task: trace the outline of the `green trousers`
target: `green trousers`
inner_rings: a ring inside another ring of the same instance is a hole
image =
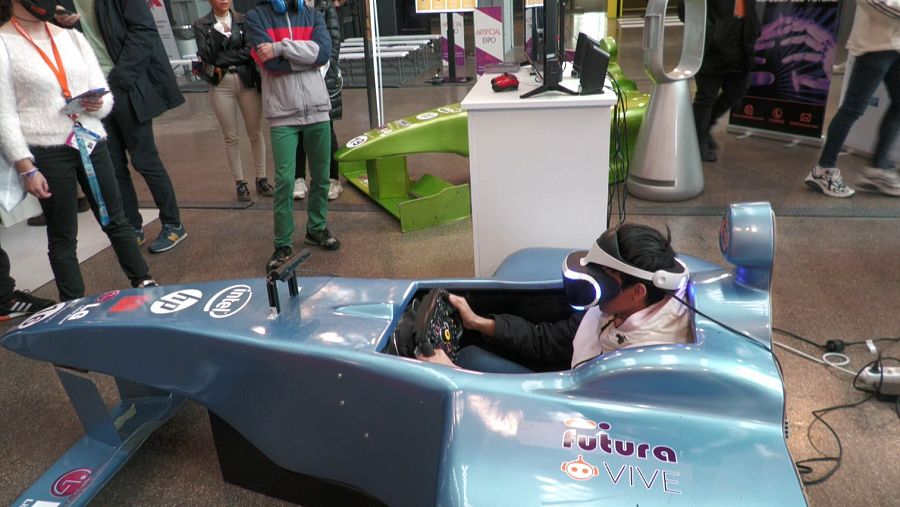
[[[330,121],[325,121],[309,125],[277,127],[270,128],[270,132],[275,171],[274,214],[274,244],[276,248],[280,246],[292,246],[292,238],[294,231],[293,206],[293,188],[295,179],[296,155],[300,134],[302,133],[303,148],[307,156],[309,168],[309,189],[307,199],[307,232],[317,232],[326,228],[327,212],[327,195],[329,188],[330,146]]]

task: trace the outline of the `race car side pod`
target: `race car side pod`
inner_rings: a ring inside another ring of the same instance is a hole
[[[281,312],[279,297],[276,284],[278,281],[287,282],[290,296],[295,298],[299,293],[299,288],[297,279],[296,270],[299,266],[310,257],[311,253],[309,249],[304,249],[299,252],[290,258],[278,268],[271,270],[266,277],[266,281],[269,304],[271,311],[269,319],[274,318]]]

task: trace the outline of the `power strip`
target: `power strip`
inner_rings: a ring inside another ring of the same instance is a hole
[[[859,381],[874,391],[877,390],[883,395],[892,396],[896,396],[900,395],[900,367],[882,367],[880,370],[873,366],[865,369],[859,374]]]

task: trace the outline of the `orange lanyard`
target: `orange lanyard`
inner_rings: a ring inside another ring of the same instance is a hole
[[[68,87],[66,72],[64,67],[57,47],[50,31],[49,27],[45,21],[44,25],[51,43],[54,56],[56,63],[55,67],[48,56],[35,42],[31,36],[19,23],[15,17],[11,18],[12,23],[19,33],[32,44],[39,53],[47,65],[55,75],[62,89],[63,95],[68,101],[72,96]]]

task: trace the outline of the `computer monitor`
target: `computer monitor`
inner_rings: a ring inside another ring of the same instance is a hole
[[[580,32],[573,67],[578,66],[581,90],[581,95],[599,94],[603,93],[609,61],[609,54],[602,49],[600,43]]]
[[[549,91],[558,91],[574,95],[578,93],[559,85],[562,79],[561,42],[561,35],[560,23],[564,18],[564,3],[559,0],[543,0],[542,13],[536,10],[533,15],[542,17],[543,31],[541,45],[538,49],[538,57],[542,60],[542,69],[534,68],[542,80],[542,85],[538,88],[524,94],[520,98],[528,98]],[[541,66],[537,61],[531,61],[535,67]]]

